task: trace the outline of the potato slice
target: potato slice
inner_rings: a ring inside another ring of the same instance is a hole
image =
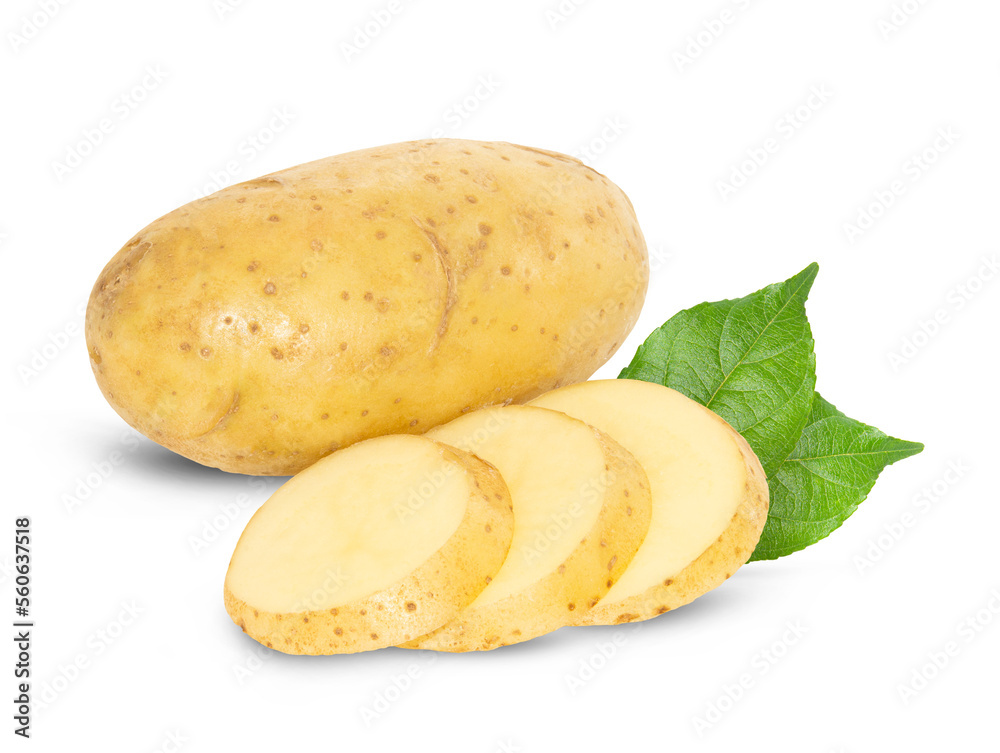
[[[741,436],[712,411],[670,388],[634,380],[599,380],[556,389],[529,404],[554,409],[580,419],[611,435],[635,456],[647,472],[652,491],[653,511],[649,532],[626,572],[594,608],[582,614],[578,624],[614,624],[647,619],[685,604],[723,582],[752,555],[767,516],[768,496],[766,477],[753,451]]]
[[[452,651],[485,650],[524,641],[574,622],[579,614],[608,591],[637,551],[648,529],[651,512],[649,480],[635,459],[610,438],[587,425],[558,412],[520,406],[490,408],[471,413],[430,431],[425,435],[476,454],[499,469],[509,487],[514,507],[514,537],[506,561],[487,587],[457,619],[405,647]]]
[[[329,456],[288,481],[253,516],[237,544],[225,581],[225,604],[232,619],[255,640],[284,653],[305,654],[349,653],[389,646],[423,635],[453,619],[476,597],[502,565],[512,540],[513,516],[509,493],[498,471],[477,458],[424,437],[399,435],[368,440]]]

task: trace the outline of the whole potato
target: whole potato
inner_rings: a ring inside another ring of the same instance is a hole
[[[431,140],[391,145],[322,159],[224,189],[163,216],[134,236],[101,272],[88,303],[86,335],[92,368],[107,400],[130,425],[164,446],[197,462],[234,472],[264,475],[293,474],[337,449],[374,436],[401,432],[420,433],[484,405],[526,401],[558,386],[585,380],[616,351],[637,320],[647,286],[649,258],[630,202],[617,186],[573,157],[516,145],[458,140]]]

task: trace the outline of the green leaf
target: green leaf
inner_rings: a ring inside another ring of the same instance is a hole
[[[619,377],[655,382],[677,390],[713,410],[744,436],[759,458],[767,476],[770,490],[770,510],[763,534],[751,560],[773,559],[795,552],[826,537],[846,520],[867,496],[884,467],[923,450],[922,444],[892,438],[875,428],[849,418],[815,392],[815,360],[812,335],[805,311],[805,301],[819,268],[814,263],[794,277],[740,299],[701,304],[676,314],[642,343],[633,360]]]
[[[824,538],[841,525],[867,496],[882,470],[890,464],[920,452],[924,445],[890,437],[875,428],[847,417],[817,393],[808,421],[792,453],[768,479],[770,491],[770,510],[760,541],[750,560],[774,559],[802,549]]]
[[[619,377],[659,383],[679,391],[713,410],[744,436],[757,455],[768,477],[777,471],[794,448],[809,416],[816,379],[812,336],[805,310],[805,301],[819,268],[815,263],[787,281],[771,285],[744,298],[704,303],[676,314],[646,340]]]

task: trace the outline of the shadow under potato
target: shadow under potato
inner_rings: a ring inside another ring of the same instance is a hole
[[[325,665],[330,662],[353,664],[360,661],[394,666],[399,657],[408,655],[425,662],[431,657],[436,661],[488,661],[518,655],[551,654],[560,650],[569,650],[573,656],[592,651],[595,644],[610,641],[617,633],[623,633],[630,638],[635,634],[649,634],[653,641],[668,641],[670,632],[690,623],[717,623],[721,616],[742,611],[752,599],[751,589],[732,588],[730,583],[728,588],[713,590],[687,605],[649,620],[618,625],[565,627],[532,640],[487,651],[455,653],[407,649],[395,647],[351,654],[319,655],[295,655],[264,648],[229,621],[234,641],[243,641],[249,647],[262,649],[276,665],[293,666],[306,664]]]
[[[123,465],[127,465],[132,472],[152,477],[165,477],[184,482],[190,481],[201,487],[212,485],[219,487],[246,486],[249,481],[259,479],[271,489],[275,489],[290,477],[262,477],[232,473],[200,464],[174,452],[137,433],[133,435],[135,444],[131,445],[115,439],[112,434],[95,438],[94,457],[109,457],[116,451],[125,457]]]
[[[460,661],[500,659],[504,654],[510,658],[513,652],[526,654],[551,652],[562,636],[566,635],[566,629],[561,629],[529,641],[488,651],[476,651],[457,653],[402,648],[393,646],[376,650],[345,654],[315,655],[288,654],[264,647],[231,622],[233,641],[241,641],[250,651],[261,651],[277,666],[326,666],[331,662],[341,666],[364,662],[367,666],[383,664],[394,666],[403,657],[423,663],[434,661]]]

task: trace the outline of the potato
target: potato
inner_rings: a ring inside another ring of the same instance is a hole
[[[502,565],[512,540],[513,520],[510,496],[497,470],[472,456],[423,437],[402,435],[371,439],[322,460],[283,485],[253,516],[238,542],[225,580],[225,605],[230,616],[252,638],[276,650],[296,654],[349,653],[393,645],[420,636],[454,619],[480,592]]]
[[[574,622],[579,614],[605,594],[628,565],[645,536],[650,522],[651,502],[648,479],[637,461],[614,441],[584,423],[557,412],[522,406],[488,408],[469,414],[428,432],[427,436],[473,453],[498,468],[509,488],[514,510],[514,536],[507,559],[488,585],[456,619],[404,647],[452,651],[486,650],[527,640]]]
[[[594,608],[581,614],[578,624],[615,624],[647,619],[683,605],[720,584],[748,560],[757,543],[767,517],[768,493],[766,478],[757,458],[743,438],[716,414],[678,392],[656,384],[622,379],[587,382],[558,389],[535,400],[530,404],[560,411],[582,420],[609,434],[636,457],[647,473],[652,491],[652,518],[647,536],[624,574]]]
[[[279,475],[295,473],[335,450],[367,438],[392,433],[418,433],[484,405],[526,401],[550,389],[586,379],[615,352],[635,323],[647,288],[647,250],[629,200],[610,180],[568,156],[511,144],[452,140],[432,140],[391,145],[319,160],[227,188],[168,213],[135,235],[99,274],[87,309],[86,336],[92,368],[106,399],[130,425],[162,445],[200,463],[239,473]]]

